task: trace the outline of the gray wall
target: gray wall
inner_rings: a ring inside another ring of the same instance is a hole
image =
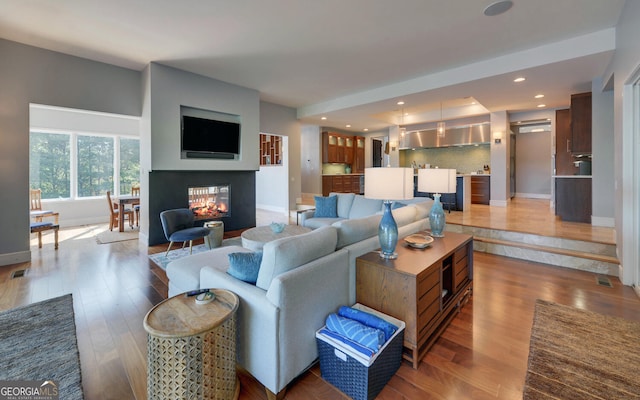
[[[550,131],[541,132],[521,133],[516,134],[516,184],[515,191],[517,197],[544,198],[550,198],[551,194],[551,179],[552,174],[550,158],[552,136]]]
[[[592,96],[592,211],[592,225],[614,226],[614,178],[614,150],[613,91],[602,91],[602,80],[598,79],[593,81]]]
[[[272,206],[279,208],[283,206],[287,209],[295,207],[296,201],[301,195],[301,126],[297,119],[295,109],[266,102],[260,102],[260,132],[274,134],[287,137],[288,147],[284,153],[287,157],[286,168],[276,166],[264,167],[272,172],[275,170],[280,187],[269,187],[269,182],[262,182],[260,174],[256,176],[257,189],[256,194],[258,198],[257,203],[261,205]],[[288,193],[283,193],[281,188],[288,187]]]
[[[141,76],[140,72],[53,52],[0,39],[0,190],[0,256],[0,266],[30,260],[29,239],[29,103],[35,103],[137,116],[141,115]]]

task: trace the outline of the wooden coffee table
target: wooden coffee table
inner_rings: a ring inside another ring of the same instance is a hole
[[[210,289],[216,296],[212,302],[205,304],[196,304],[196,296],[188,297],[184,294],[177,295],[162,302],[149,311],[144,320],[144,327],[148,334],[148,399],[238,399],[240,387],[236,372],[236,313],[239,303],[238,296],[228,290]]]
[[[286,225],[282,232],[278,233],[273,232],[270,226],[262,226],[248,229],[241,233],[242,243],[242,247],[257,251],[262,250],[265,243],[281,238],[299,235],[312,231],[310,230],[312,229],[301,226],[295,225]]]

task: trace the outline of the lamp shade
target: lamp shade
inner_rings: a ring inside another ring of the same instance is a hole
[[[418,186],[417,190],[421,192],[432,193],[456,193],[456,169],[439,169],[418,169]]]
[[[365,180],[365,198],[384,200],[407,200],[413,198],[413,168],[383,167],[376,167],[374,168],[365,168],[365,172],[364,176]]]

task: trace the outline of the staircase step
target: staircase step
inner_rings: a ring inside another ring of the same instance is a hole
[[[495,229],[467,226],[455,224],[447,224],[446,230],[456,232],[469,234],[474,237],[474,250],[494,254],[557,266],[593,272],[599,274],[619,276],[619,261],[616,256],[616,246],[613,244],[599,243],[573,239],[550,237],[532,234]]]

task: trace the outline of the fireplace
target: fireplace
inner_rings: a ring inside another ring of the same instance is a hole
[[[188,207],[193,213],[196,220],[204,220],[215,219],[225,217],[230,217],[229,184],[219,185],[188,187]]]
[[[199,194],[203,200],[206,196],[206,203],[213,202],[218,209],[217,216],[196,219],[196,226],[202,226],[207,219],[215,219],[224,223],[225,231],[241,230],[255,226],[256,218],[255,171],[179,171],[155,170],[150,172],[148,176],[149,182],[149,228],[148,245],[154,245],[168,242],[164,235],[159,215],[164,210],[189,207],[192,199],[189,190],[193,188],[206,189],[207,194]],[[222,210],[222,202],[226,202],[226,214]],[[211,189],[218,186],[218,191]],[[222,188],[226,186],[226,191]]]

